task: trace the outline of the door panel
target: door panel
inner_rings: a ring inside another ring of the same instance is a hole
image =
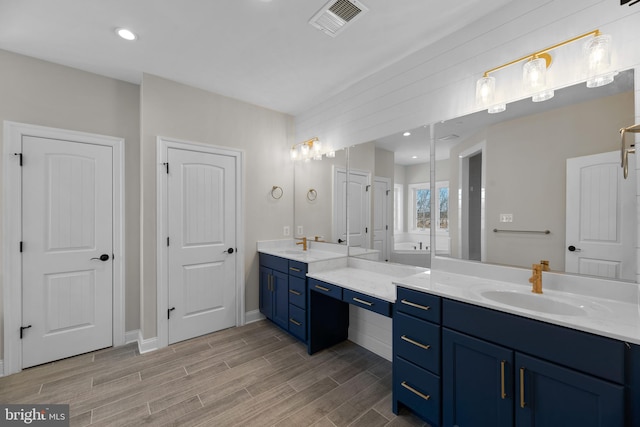
[[[235,311],[236,303],[235,282],[236,262],[235,247],[236,211],[235,157],[173,148],[169,148],[167,158],[171,166],[168,181],[168,226],[170,242],[168,253],[168,296],[169,308],[176,307],[170,312],[169,329],[169,343],[180,341],[235,325]],[[227,253],[228,248],[234,248],[234,253]]]
[[[23,333],[23,368],[94,350],[112,345],[112,307],[113,277],[111,257],[113,249],[112,151],[111,147],[35,137],[23,137],[23,236],[24,242],[23,265],[23,326],[32,326]],[[106,262],[96,259],[106,253],[109,258]]]
[[[635,280],[636,269],[635,262],[636,199],[635,194],[635,165],[631,164],[629,179],[623,180],[619,152],[609,152],[589,156],[567,159],[566,232],[565,270],[569,272],[618,279]],[[631,156],[629,161],[634,161],[635,157]]]

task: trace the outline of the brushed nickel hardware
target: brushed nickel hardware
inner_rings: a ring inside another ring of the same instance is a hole
[[[515,230],[499,229],[493,228],[493,232],[497,233],[501,232],[518,233],[542,234],[543,234],[547,235],[551,233],[550,230]]]
[[[501,398],[504,400],[507,396],[506,392],[505,391],[505,369],[506,361],[502,359],[501,364]]]
[[[280,199],[283,195],[283,190],[281,187],[277,186],[274,185],[270,193],[273,199]]]
[[[289,293],[293,294],[297,296],[300,296],[301,294],[301,293],[295,290],[291,289],[290,288]]]
[[[521,367],[523,368],[520,368],[520,407],[524,409],[526,405],[524,393],[525,393],[524,381],[525,373],[525,368]]]
[[[302,272],[300,271],[302,270],[294,267],[290,267],[288,268],[292,271],[298,272]]]
[[[427,311],[425,310],[429,310],[432,308],[429,306],[425,306],[414,303],[404,299],[400,301],[402,302],[401,303],[408,305],[412,307],[418,308]]]
[[[319,285],[315,285],[315,288],[319,289],[326,292],[330,292],[330,289],[327,288]]]
[[[626,180],[628,176],[628,154],[635,153],[635,144],[631,144],[630,148],[626,148],[625,139],[625,133],[640,133],[640,123],[635,125],[620,129],[621,141],[621,166],[623,169],[623,175]]]
[[[299,322],[291,318],[288,320],[295,325],[297,326],[301,326],[302,324]]]
[[[402,338],[401,339],[414,345],[426,350],[428,350],[430,349],[430,345],[426,345],[418,342],[414,340],[409,338],[405,335],[404,335],[400,337]]]
[[[430,395],[426,395],[422,393],[410,386],[404,381],[401,384],[402,386],[415,394],[419,396],[425,400],[430,400]]]
[[[368,306],[372,306],[375,304],[367,301],[365,301],[356,297],[353,297],[353,300],[360,303],[364,304]]]

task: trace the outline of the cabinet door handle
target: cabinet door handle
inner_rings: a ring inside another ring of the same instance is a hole
[[[415,394],[419,396],[425,400],[430,400],[430,395],[426,395],[422,393],[410,386],[404,381],[401,384],[402,386],[410,391]]]
[[[297,326],[301,326],[302,324],[299,322],[291,318],[288,320],[295,325]]]
[[[295,290],[290,289],[289,292],[289,293],[293,294],[297,296],[300,296],[301,294],[301,293]]]
[[[425,306],[414,303],[404,299],[400,301],[402,302],[401,303],[408,305],[412,307],[418,308],[426,311],[431,309],[431,307],[429,306]]]
[[[525,388],[524,384],[525,374],[525,368],[521,366],[520,371],[520,406],[521,408],[525,408],[526,404],[525,399]]]
[[[507,396],[505,390],[505,369],[506,361],[502,359],[501,364],[501,398],[504,400]]]
[[[352,299],[357,302],[364,304],[368,306],[372,306],[375,304],[358,298],[357,297],[353,297]]]
[[[293,267],[289,267],[289,270],[297,272],[301,272],[301,270],[297,268]]]
[[[403,340],[410,343],[423,349],[428,350],[430,349],[430,345],[426,345],[418,342],[409,338],[405,335],[402,335],[401,338]]]
[[[315,285],[315,288],[319,289],[326,292],[330,292],[330,289],[319,285]]]

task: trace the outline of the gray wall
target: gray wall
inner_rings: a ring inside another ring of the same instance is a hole
[[[126,330],[135,330],[140,327],[139,318],[140,295],[139,278],[140,219],[139,140],[139,86],[0,50],[0,121],[11,121],[120,137],[125,138],[125,216],[124,220],[126,253],[125,324]],[[3,335],[2,293],[0,293],[0,361],[2,357]]]

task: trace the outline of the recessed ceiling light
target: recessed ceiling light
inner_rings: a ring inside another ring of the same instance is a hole
[[[407,131],[408,132],[404,132],[403,135],[404,136],[410,136],[411,134],[411,133]]]
[[[411,157],[413,158],[411,159],[416,159],[419,157],[415,155]]]
[[[129,41],[132,41],[137,39],[137,35],[130,30],[125,28],[118,28],[117,30],[116,28],[116,33],[122,38]]]

